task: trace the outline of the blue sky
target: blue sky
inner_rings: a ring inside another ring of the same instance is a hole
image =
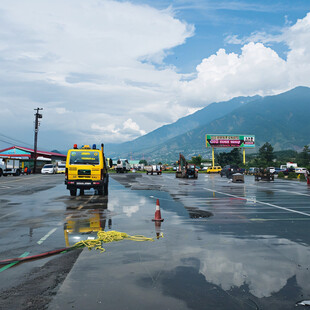
[[[277,94],[297,86],[310,86],[310,9],[309,0],[279,1],[166,1],[134,0],[130,1],[96,0],[57,0],[46,2],[31,0],[24,2],[12,0],[0,2],[0,108],[2,119],[0,126],[0,148],[9,146],[5,141],[15,144],[22,144],[7,138],[12,137],[31,146],[33,142],[33,108],[42,107],[43,113],[39,135],[39,147],[46,150],[68,148],[74,143],[84,144],[101,143],[118,143],[134,139],[163,125],[168,124],[213,102],[227,100],[237,96],[264,95]]]
[[[157,7],[159,9],[164,9],[170,6],[174,9],[176,17],[189,23],[195,25],[195,35],[187,40],[185,44],[178,46],[171,50],[171,54],[166,57],[165,62],[175,65],[180,72],[187,73],[193,72],[196,67],[206,55],[213,55],[219,48],[223,47],[229,52],[240,52],[240,44],[229,44],[225,39],[229,36],[236,35],[241,38],[248,37],[253,33],[258,32],[264,32],[270,34],[279,34],[283,28],[291,24],[295,24],[297,20],[304,17],[310,10],[310,4],[308,0],[300,0],[272,1],[266,0],[256,1],[209,1],[205,0],[197,1],[162,1],[134,1],[134,3],[145,4]],[[286,58],[288,47],[284,44],[269,44],[281,57]]]

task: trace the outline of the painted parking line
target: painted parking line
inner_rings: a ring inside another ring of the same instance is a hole
[[[79,205],[77,209],[75,210],[81,210],[84,206],[88,204],[94,196],[93,194],[91,197],[90,195],[90,198],[83,204]],[[65,218],[66,221],[70,219],[71,217],[72,219],[73,214],[70,215]]]
[[[37,242],[39,245],[43,243],[45,240],[57,230],[57,228],[55,228],[51,230],[43,237]]]
[[[272,219],[256,218],[252,218],[248,220],[260,222],[269,221],[306,221],[310,220],[310,218],[287,218],[281,219],[283,218],[279,219]]]
[[[83,207],[89,203],[89,201],[93,199],[94,195],[90,196],[90,197],[85,203],[80,205],[77,209],[77,210],[81,210]]]
[[[299,214],[310,217],[310,214],[303,212],[287,208],[283,207],[273,204],[265,202],[259,201],[260,200],[255,200],[255,203],[260,204],[266,205],[269,206],[290,212]],[[216,192],[216,193],[232,197],[239,198],[244,200],[245,199],[249,201],[252,201],[252,199],[248,199],[245,197],[241,197],[234,195],[217,191],[212,189],[204,188],[206,190],[212,192]]]

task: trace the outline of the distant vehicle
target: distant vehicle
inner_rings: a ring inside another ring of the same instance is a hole
[[[288,162],[286,164],[286,168],[297,168],[298,165],[296,164],[298,163]]]
[[[188,179],[191,178],[197,179],[198,175],[198,170],[197,170],[195,165],[188,164],[190,165],[187,166],[186,173]]]
[[[178,167],[176,173],[176,178],[190,178],[197,179],[198,177],[198,170],[194,164],[189,164],[186,160],[184,156],[180,153],[179,156]]]
[[[144,168],[146,171],[147,175],[149,174],[153,175],[154,174],[161,175],[162,173],[162,169],[161,165],[148,165],[150,166],[145,166]]]
[[[66,164],[64,163],[57,163],[56,168],[56,172],[57,174],[61,173],[65,173]]]
[[[300,174],[306,174],[307,173],[307,169],[302,167],[299,167],[295,168],[295,173]]]
[[[21,173],[20,165],[20,161],[15,159],[4,159],[4,160],[0,162],[0,176],[6,176],[10,175],[19,176]]]
[[[290,172],[295,172],[295,168],[291,167],[292,168],[287,168],[281,171],[282,173],[283,171],[283,174],[287,176]]]
[[[44,174],[54,174],[56,171],[56,167],[52,164],[46,164],[46,166],[45,164],[41,170],[41,173]]]
[[[267,169],[270,173],[274,174],[276,170],[275,171],[275,167],[268,167]]]
[[[275,167],[275,171],[274,174],[278,174],[279,172],[283,172],[287,170],[286,168],[281,168],[281,165],[280,168]]]
[[[254,174],[257,170],[259,168],[254,167],[250,167],[248,171],[249,176],[250,175],[254,175]]]
[[[240,173],[242,174],[244,170],[243,168],[243,170],[238,167],[239,166],[233,165],[227,165],[223,167],[220,173],[221,177],[226,176],[228,178],[232,178],[232,175],[236,173]]]
[[[207,173],[220,173],[222,169],[222,167],[220,166],[213,166],[215,167],[211,167],[207,168]]]
[[[122,173],[130,171],[130,165],[127,159],[118,159],[117,161],[116,172],[118,173]]]
[[[257,169],[257,170],[254,175],[255,177],[255,181],[260,181],[258,180],[267,181],[274,181],[274,173],[272,172],[273,170],[271,169],[269,169],[273,167],[268,168],[261,168]],[[275,168],[273,168],[274,169],[275,172]]]

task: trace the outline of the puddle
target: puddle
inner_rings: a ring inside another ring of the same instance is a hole
[[[199,208],[189,207],[185,207],[186,209],[189,213],[190,218],[196,219],[203,218],[207,218],[213,216],[213,213],[208,211],[197,209]]]

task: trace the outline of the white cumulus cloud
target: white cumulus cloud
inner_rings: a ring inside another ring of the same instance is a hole
[[[240,39],[235,35],[229,37],[226,41],[235,44],[244,44],[239,54],[226,52],[225,49],[219,49],[217,53],[206,58],[196,67],[196,77],[190,81],[183,82],[181,87],[184,97],[183,99],[186,105],[190,100],[198,105],[202,101],[216,101],[229,99],[236,96],[245,95],[253,95],[257,94],[264,95],[276,94],[290,89],[297,86],[310,86],[310,13],[305,17],[297,21],[296,24],[289,27],[285,27],[280,34],[275,36],[264,33],[254,33],[250,37]],[[280,57],[271,47],[267,47],[264,43],[270,43],[272,42],[283,43],[287,45],[289,49],[286,59]]]
[[[90,140],[117,143],[133,139],[160,126],[171,122],[211,102],[229,99],[235,96],[258,94],[262,95],[275,94],[299,85],[310,86],[310,13],[293,24],[286,23],[282,30],[276,35],[263,32],[259,28],[247,38],[239,38],[238,34],[229,37],[225,42],[240,44],[240,51],[233,53],[220,47],[215,54],[205,56],[197,66],[195,72],[183,74],[175,67],[165,63],[166,57],[176,47],[182,44],[188,44],[187,39],[194,35],[195,26],[177,18],[172,9],[161,10],[128,2],[88,0],[48,1],[30,0],[26,1],[13,0],[0,2],[0,108],[7,116],[0,121],[3,129],[17,122],[20,128],[10,134],[31,143],[33,132],[33,108],[43,107],[39,138],[46,148],[65,147],[75,141],[88,145]],[[273,47],[273,43],[287,44],[288,50],[286,57],[278,55]]]

